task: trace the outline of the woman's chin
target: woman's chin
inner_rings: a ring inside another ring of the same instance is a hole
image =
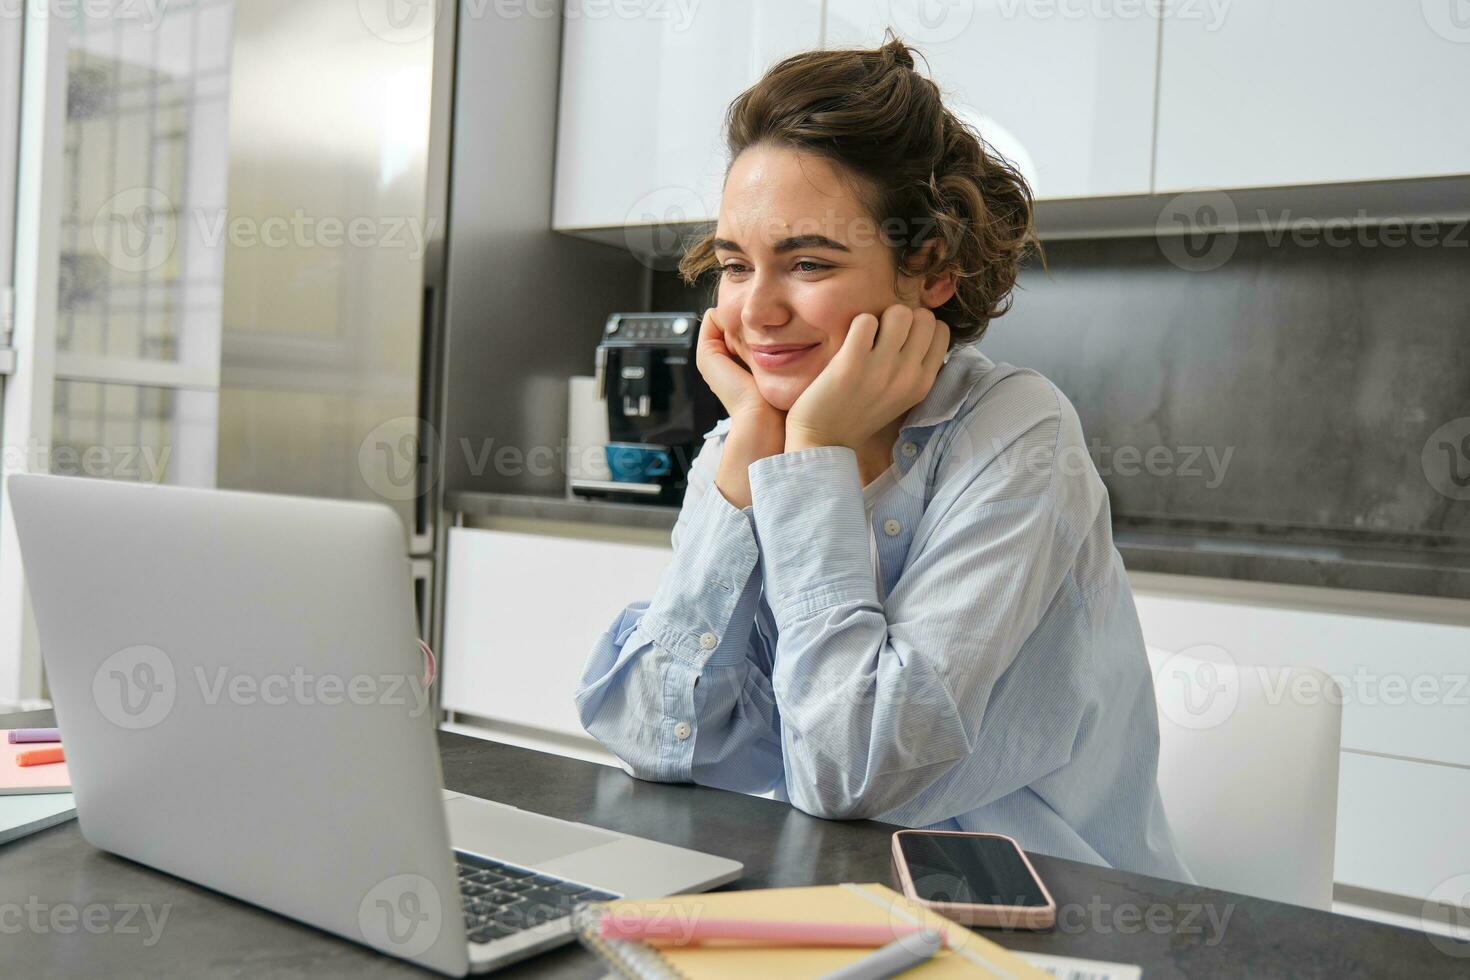
[[[757,388],[766,402],[779,411],[788,412],[809,383],[807,379],[767,378],[757,378]]]

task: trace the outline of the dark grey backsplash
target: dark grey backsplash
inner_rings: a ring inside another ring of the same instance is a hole
[[[992,324],[980,347],[993,359],[1035,368],[1055,382],[1076,406],[1110,494],[1119,545],[1131,567],[1398,591],[1470,594],[1470,230],[1444,224],[1416,245],[1365,230],[1326,241],[1246,233],[1216,246],[1234,246],[1226,262],[1208,271],[1190,271],[1224,253],[1195,259],[1151,237],[1053,242],[1046,247],[1047,268],[1033,262],[1023,274],[1012,311]],[[672,274],[655,274],[654,307],[702,309],[703,290],[684,288]]]
[[[1470,545],[1470,502],[1452,499],[1434,487],[1450,462],[1435,446],[1428,453],[1439,472],[1426,472],[1426,442],[1443,424],[1470,417],[1470,239],[1434,247],[1293,245],[1257,234],[1240,236],[1229,260],[1211,271],[1188,271],[1169,261],[1154,238],[1058,242],[1046,249],[1048,269],[1029,267],[1011,312],[994,323],[980,347],[992,358],[1036,368],[1054,381],[1076,405],[1110,491],[1115,518],[1137,523],[1209,522],[1223,529],[1334,539],[1371,539],[1413,546]]]

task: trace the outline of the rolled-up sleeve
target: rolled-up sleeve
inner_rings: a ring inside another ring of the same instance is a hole
[[[772,685],[781,719],[786,788],[793,804],[814,815],[841,818],[874,817],[904,806],[910,826],[936,822],[1007,795],[1066,763],[1079,722],[1082,702],[1067,690],[1026,690],[1025,719],[991,718],[1004,675],[1058,593],[1075,553],[1045,480],[1021,471],[1009,478],[995,455],[958,474],[924,514],[903,575],[884,603],[879,601],[870,556],[869,531],[856,455],[847,447],[815,447],[758,460],[750,469],[753,509],[761,534],[761,571],[777,628]],[[1025,453],[1056,442],[1055,419],[1041,419],[996,450]],[[964,779],[939,781],[963,762]]]
[[[713,484],[722,442],[718,435],[708,438],[691,467],[683,506],[671,536],[674,555],[652,598],[627,605],[597,641],[573,696],[584,728],[619,758],[628,772],[636,777],[664,781],[692,781],[749,792],[767,791],[782,775],[777,719],[770,678],[759,665],[770,662],[755,616],[763,585],[752,509],[734,507]]]

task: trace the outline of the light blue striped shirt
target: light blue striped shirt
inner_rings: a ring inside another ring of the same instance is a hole
[[[1005,833],[1034,851],[1188,882],[1157,788],[1158,721],[1144,642],[1121,558],[1113,545],[1107,493],[1087,451],[1076,412],[1054,384],[1032,371],[993,362],[971,346],[953,350],[926,398],[908,413],[892,454],[899,479],[876,497],[870,525],[855,453],[847,447],[817,447],[760,459],[749,468],[753,504],[737,509],[713,485],[728,418],[705,436],[672,537],[673,559],[653,597],[627,605],[596,644],[574,696],[583,725],[637,777],[772,794],[809,813],[828,818],[872,818],[907,826]]]

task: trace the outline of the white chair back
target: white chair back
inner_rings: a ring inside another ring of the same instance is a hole
[[[1160,724],[1159,786],[1165,807],[1186,864],[1201,885],[1330,910],[1332,897],[1342,700],[1337,684],[1315,668],[1239,666],[1222,648],[1205,646],[1174,653],[1149,648]]]

